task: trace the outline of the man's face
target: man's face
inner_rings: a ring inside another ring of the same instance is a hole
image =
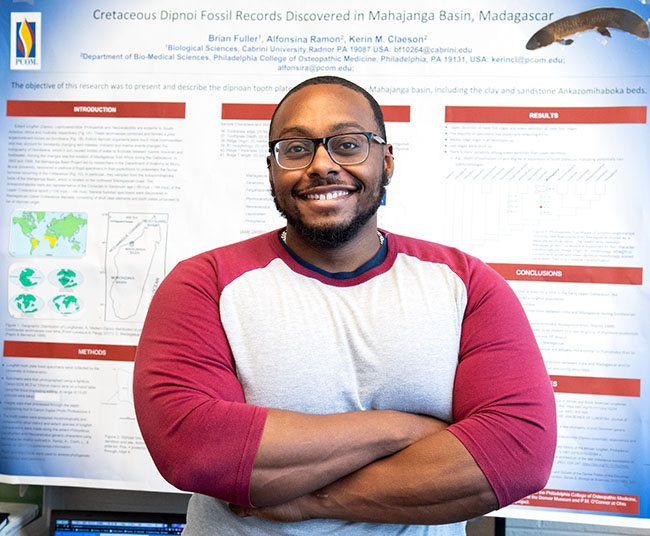
[[[393,162],[390,147],[371,142],[369,157],[360,164],[341,166],[332,160],[323,145],[318,146],[312,163],[306,169],[288,170],[280,168],[274,158],[270,157],[270,179],[272,192],[276,206],[292,228],[305,240],[317,247],[330,249],[344,244],[365,228],[376,228],[376,213],[384,194],[385,186],[393,171]],[[370,105],[360,93],[345,87],[331,84],[308,86],[298,91],[286,99],[276,114],[270,139],[301,137],[314,138],[354,132],[379,132]]]

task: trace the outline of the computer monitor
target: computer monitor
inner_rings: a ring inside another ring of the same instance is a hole
[[[109,534],[114,534],[122,536],[179,536],[185,526],[185,514],[129,512],[115,512],[64,510],[52,510],[50,524],[49,536],[97,536]]]

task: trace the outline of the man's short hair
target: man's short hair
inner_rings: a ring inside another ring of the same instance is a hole
[[[294,93],[305,87],[315,85],[339,85],[353,90],[361,94],[367,100],[370,105],[379,130],[378,134],[386,141],[386,133],[384,119],[382,111],[379,105],[375,99],[370,93],[360,86],[344,78],[333,76],[320,76],[303,81],[294,87],[284,96],[275,109],[272,116],[269,131],[269,138],[271,132],[277,111],[288,97]]]

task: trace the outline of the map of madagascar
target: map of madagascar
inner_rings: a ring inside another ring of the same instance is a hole
[[[83,213],[36,211],[19,211],[13,213],[10,252],[12,256],[45,256],[68,257],[83,257],[86,251],[87,215]]]

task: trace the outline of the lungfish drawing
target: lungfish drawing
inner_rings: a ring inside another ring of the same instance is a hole
[[[574,40],[567,37],[586,31],[595,30],[606,37],[611,37],[609,28],[620,30],[637,36],[644,39],[649,37],[649,30],[648,23],[636,13],[623,8],[596,8],[560,19],[545,26],[536,32],[530,39],[526,45],[526,49],[533,50],[547,46],[555,42],[565,45],[571,44]]]

